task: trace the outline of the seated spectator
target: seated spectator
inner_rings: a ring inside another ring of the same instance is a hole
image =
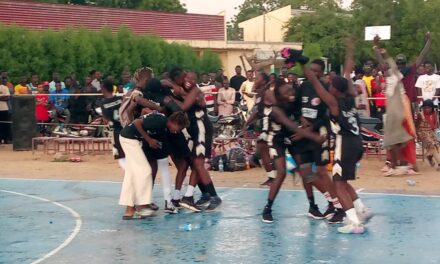
[[[87,124],[89,120],[89,112],[87,108],[88,102],[88,98],[85,96],[80,96],[83,92],[81,88],[80,87],[76,87],[73,92],[75,95],[69,97],[69,103],[68,103],[71,116],[71,122],[74,124]]]
[[[422,111],[418,113],[416,120],[416,125],[417,135],[426,150],[425,154],[431,166],[435,166],[437,163],[437,170],[440,170],[440,145],[437,139],[435,131],[438,127],[438,121],[436,113],[434,109],[435,107],[433,100],[424,100],[422,107]]]
[[[37,92],[38,87],[39,83],[39,79],[37,74],[32,74],[31,77],[31,81],[28,85],[29,90],[32,94],[36,94]]]
[[[233,114],[233,108],[235,100],[235,90],[229,86],[229,81],[227,77],[223,77],[222,79],[221,77],[216,81],[218,82],[222,81],[222,85],[223,87],[219,89],[218,96],[218,111],[220,116],[225,116]]]
[[[15,95],[20,95],[31,94],[31,93],[28,86],[27,85],[28,80],[27,76],[22,76],[19,84],[15,86]]]
[[[55,132],[59,132],[61,131],[66,134],[68,133],[67,126],[70,122],[70,118],[71,116],[70,112],[68,108],[68,104],[69,96],[66,94],[70,93],[65,89],[63,89],[60,81],[55,82],[55,91],[51,92],[49,99],[51,106],[51,110],[52,110],[51,114],[52,122],[58,124],[54,131]],[[59,119],[61,115],[65,116],[64,124],[60,124]]]
[[[35,97],[36,101],[36,108],[35,113],[37,122],[45,122],[49,121],[49,111],[48,113],[49,98],[45,91],[45,87],[49,88],[49,84],[46,80],[42,85],[38,85],[37,88],[37,93]]]

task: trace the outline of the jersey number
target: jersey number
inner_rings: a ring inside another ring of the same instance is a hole
[[[349,124],[351,125],[353,129],[349,131],[356,135],[359,135],[359,127],[357,121],[358,120],[354,117],[350,117],[348,120]]]

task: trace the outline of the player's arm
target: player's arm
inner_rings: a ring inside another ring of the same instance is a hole
[[[134,121],[133,124],[137,130],[143,138],[149,145],[151,148],[156,149],[160,148],[159,142],[148,135],[148,133],[144,130],[143,125],[143,119],[139,118]]]
[[[331,115],[336,116],[340,115],[339,114],[339,107],[335,97],[328,92],[322,85],[313,72],[304,65],[302,65],[302,69],[306,77],[311,83],[317,94],[326,104],[329,108]]]
[[[134,102],[139,105],[143,107],[144,108],[149,108],[153,110],[160,111],[158,112],[163,112],[164,110],[162,107],[146,99],[141,97],[142,96],[138,96],[134,98],[133,97]]]
[[[432,43],[432,36],[430,32],[427,32],[425,36],[425,45],[424,47],[417,58],[415,63],[417,67],[422,64],[424,60],[425,60],[428,53],[431,47]]]
[[[173,98],[172,99],[180,108],[183,111],[188,111],[197,101],[199,97],[200,92],[201,92],[199,88],[195,87],[185,96],[183,103]]]
[[[347,38],[346,41],[346,52],[344,66],[344,77],[348,82],[348,94],[354,97],[358,95],[351,78],[351,74],[354,69],[355,65],[354,58],[354,51],[353,42],[351,38]]]

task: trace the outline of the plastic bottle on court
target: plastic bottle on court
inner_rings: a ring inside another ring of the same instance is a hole
[[[188,223],[180,225],[179,224],[179,229],[185,231],[189,231],[196,230],[200,229],[200,225],[199,224],[195,224]]]
[[[250,164],[249,157],[250,156],[246,155],[246,170],[249,170],[250,168]]]
[[[411,179],[407,179],[406,182],[408,186],[415,186],[416,185],[416,181],[415,181]]]
[[[218,164],[219,170],[219,172],[224,172],[224,165],[223,158],[220,158],[219,165]]]

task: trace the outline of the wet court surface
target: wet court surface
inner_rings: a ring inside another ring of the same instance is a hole
[[[204,213],[191,213],[183,210],[179,215],[166,215],[160,210],[157,216],[142,220],[122,221],[123,208],[117,205],[121,183],[0,179],[0,263],[90,263],[275,263],[440,263],[439,239],[440,229],[440,197],[428,196],[409,196],[378,194],[361,194],[365,204],[373,209],[375,216],[367,225],[367,233],[360,235],[337,235],[336,226],[329,226],[325,221],[310,220],[304,215],[308,207],[303,191],[282,191],[274,204],[274,223],[270,225],[261,222],[261,210],[266,202],[267,190],[222,188],[218,191],[224,202],[220,212]],[[160,186],[155,186],[155,202],[163,209],[162,192]],[[326,205],[320,194],[315,194],[323,210]]]

